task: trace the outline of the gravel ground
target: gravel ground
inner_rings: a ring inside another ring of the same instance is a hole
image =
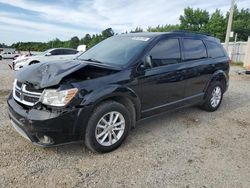
[[[7,90],[12,88],[12,84],[14,79],[14,73],[15,75],[14,71],[12,71],[8,65],[11,64],[12,64],[12,60],[0,60],[0,91],[3,90]]]
[[[185,188],[192,187],[250,187],[250,80],[250,76],[235,74],[236,67],[232,67],[229,91],[225,95],[221,106],[218,111],[211,113],[205,112],[196,107],[187,108],[180,111],[161,115],[140,122],[136,128],[131,131],[129,136],[123,145],[115,151],[107,154],[94,154],[87,150],[83,144],[78,144],[44,149],[34,146],[20,136],[12,129],[7,116],[6,93],[3,89],[11,88],[13,73],[6,68],[7,62],[0,61],[1,90],[0,97],[0,136],[1,140],[0,151],[0,187],[181,187]]]

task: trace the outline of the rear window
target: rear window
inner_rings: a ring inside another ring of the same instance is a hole
[[[188,39],[183,39],[184,54],[185,60],[195,60],[200,59],[207,58],[207,54],[205,46],[202,40]]]
[[[206,41],[206,44],[208,52],[208,57],[213,58],[217,58],[226,56],[225,55],[224,50],[223,50],[221,45],[214,42],[208,41]]]

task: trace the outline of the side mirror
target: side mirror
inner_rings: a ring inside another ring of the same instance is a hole
[[[149,68],[148,67],[152,68],[153,67],[152,64],[152,57],[149,55],[147,55],[145,59],[144,64],[145,68]]]
[[[154,67],[152,65],[152,57],[148,55],[149,56],[146,56],[144,60],[141,60],[138,67],[137,66],[137,71],[140,73],[144,73],[146,69]]]
[[[45,56],[49,56],[53,55],[49,52],[45,54]]]

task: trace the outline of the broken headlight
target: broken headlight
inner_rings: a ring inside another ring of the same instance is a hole
[[[40,101],[44,104],[52,106],[64,106],[68,104],[76,94],[78,90],[79,89],[75,88],[73,89],[64,90],[58,91],[59,90],[50,89],[44,90],[42,95]]]

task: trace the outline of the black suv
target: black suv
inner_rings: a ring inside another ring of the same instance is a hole
[[[199,105],[207,111],[215,111],[220,105],[224,93],[228,87],[229,59],[218,39],[206,35],[182,32],[170,32],[168,33],[143,33],[120,35],[109,38],[98,44],[81,55],[76,59],[71,61],[35,64],[17,73],[12,92],[8,99],[9,115],[13,126],[20,134],[35,144],[42,146],[49,146],[83,140],[89,149],[100,152],[109,152],[119,147],[138,120],[163,112],[192,105]]]

